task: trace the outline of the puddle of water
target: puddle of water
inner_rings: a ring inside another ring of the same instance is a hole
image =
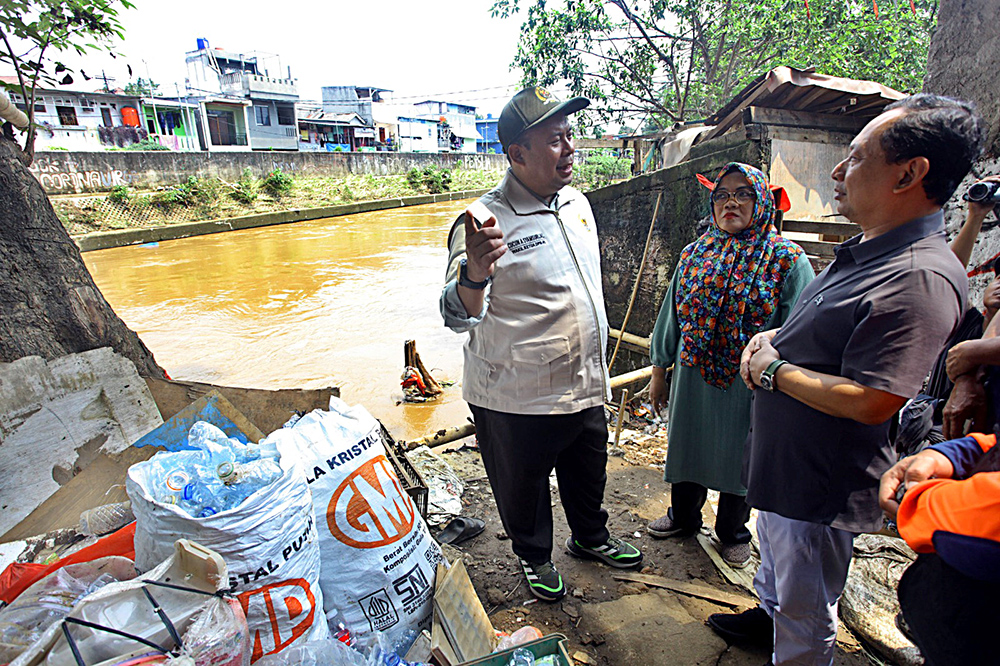
[[[98,285],[119,316],[143,339],[163,368],[176,379],[267,389],[339,386],[347,403],[361,403],[399,438],[412,439],[465,421],[469,413],[457,383],[435,402],[417,405],[399,404],[404,340],[415,339],[422,360],[437,380],[460,380],[464,337],[444,328],[437,306],[447,258],[446,238],[452,222],[469,202],[447,202],[162,242],[156,247],[134,246],[84,253],[83,258]]]

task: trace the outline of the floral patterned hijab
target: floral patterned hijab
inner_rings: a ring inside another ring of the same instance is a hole
[[[756,196],[750,224],[742,232],[731,234],[722,230],[715,219],[715,206],[712,206],[712,226],[696,241],[684,249],[679,260],[679,283],[675,303],[681,338],[679,364],[699,369],[706,383],[724,390],[737,378],[741,353],[751,337],[765,328],[777,306],[785,278],[803,251],[798,245],[778,236],[774,226],[775,202],[763,173],[750,165],[733,162],[722,168],[713,185],[717,187],[726,174],[737,170],[745,176]]]

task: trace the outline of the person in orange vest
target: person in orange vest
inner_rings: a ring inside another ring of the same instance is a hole
[[[997,663],[996,646],[991,631],[995,623],[1000,592],[1000,447],[996,447],[996,435],[974,434],[936,444],[898,462],[880,478],[879,503],[889,517],[895,519],[901,536],[919,554],[915,562],[904,572],[897,590],[907,634],[920,649],[929,666]]]

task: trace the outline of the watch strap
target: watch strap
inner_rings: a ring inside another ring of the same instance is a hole
[[[788,363],[788,361],[780,359],[776,359],[769,364],[762,374],[762,378],[767,375],[770,385],[770,391],[773,391],[777,388],[776,383],[776,373],[781,366]]]
[[[489,276],[484,280],[479,282],[473,281],[468,277],[467,270],[467,259],[463,257],[460,262],[458,282],[459,285],[469,289],[482,290],[491,282],[491,277]]]

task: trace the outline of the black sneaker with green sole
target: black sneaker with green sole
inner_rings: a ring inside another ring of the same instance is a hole
[[[626,569],[635,568],[641,565],[643,558],[642,552],[630,544],[614,537],[610,537],[606,543],[593,547],[585,547],[571,537],[566,541],[566,551],[571,555],[581,558],[597,560],[616,568]]]
[[[540,564],[533,564],[521,558],[521,564],[528,583],[528,587],[532,594],[539,599],[552,602],[557,601],[565,596],[566,590],[561,576],[551,561]]]

